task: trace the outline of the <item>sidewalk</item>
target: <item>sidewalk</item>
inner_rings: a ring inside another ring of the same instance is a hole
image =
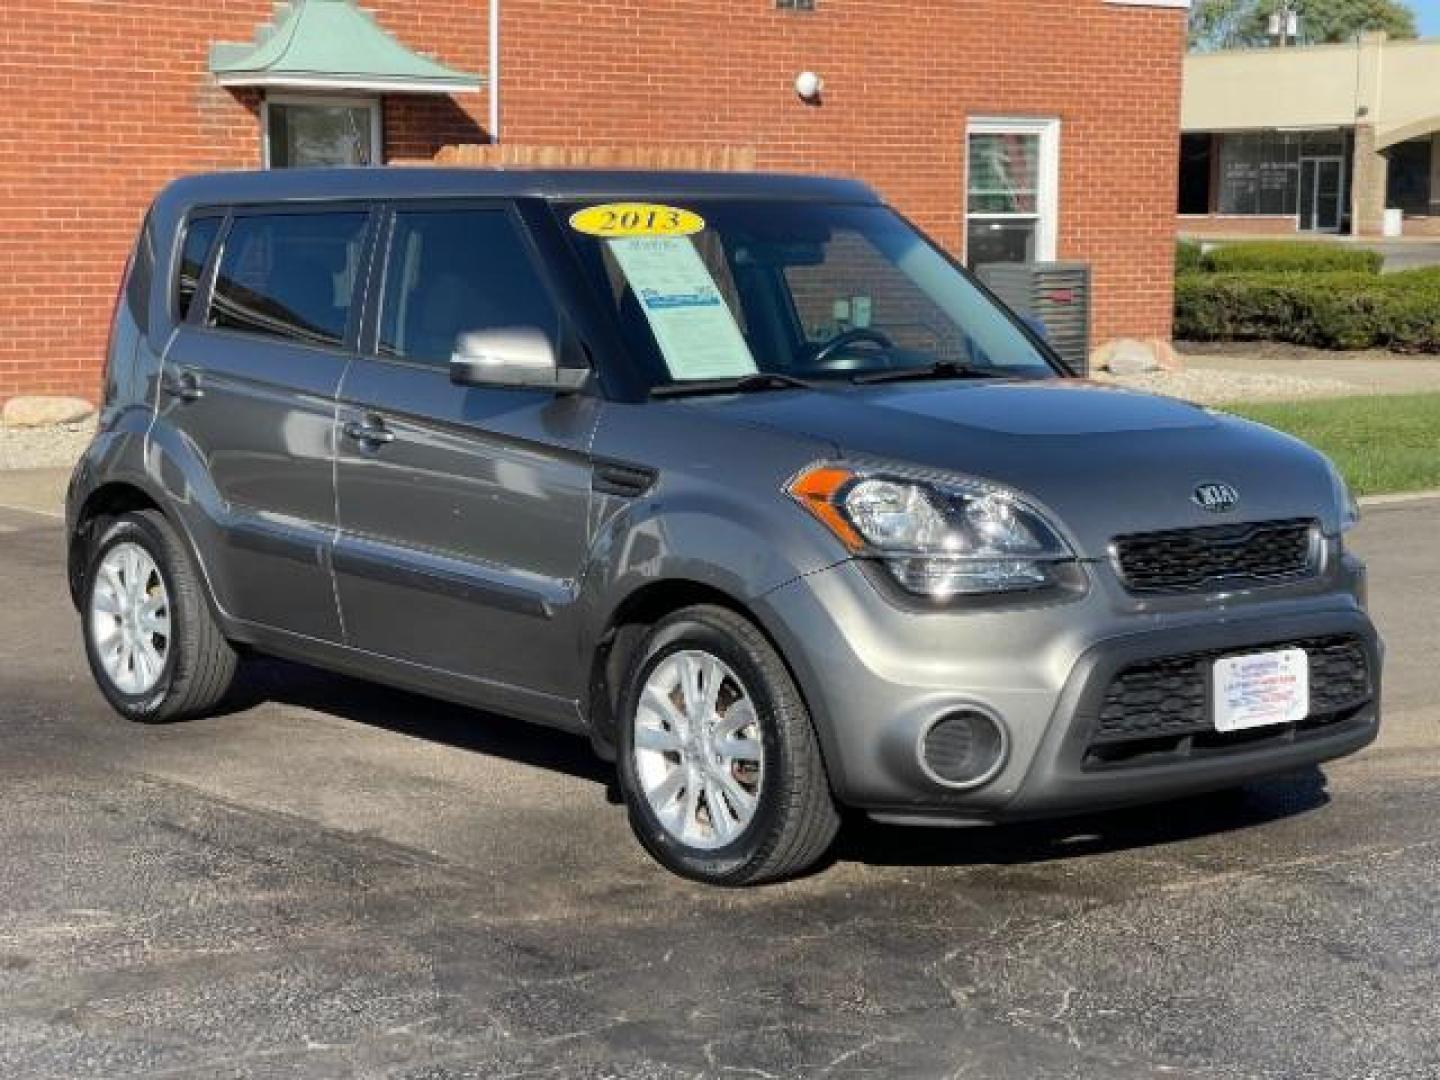
[[[63,518],[65,492],[71,471],[68,467],[39,469],[0,470],[0,509],[16,510],[54,518]]]
[[[1187,369],[1260,375],[1339,383],[1351,394],[1402,394],[1440,392],[1440,356],[1408,355],[1381,351],[1333,352],[1250,343],[1224,347],[1195,344],[1188,347],[1183,357]],[[1317,396],[1340,396],[1336,392]]]
[[[1095,375],[1097,380],[1210,405],[1230,403],[1429,393],[1440,393],[1440,356],[1395,354],[1387,351],[1337,352],[1264,342],[1211,343],[1177,343],[1182,362],[1182,370],[1115,377],[1102,372]]]

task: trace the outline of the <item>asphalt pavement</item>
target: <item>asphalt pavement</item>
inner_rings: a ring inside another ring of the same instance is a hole
[[[1227,794],[1055,824],[932,833],[849,823],[830,866],[803,880],[747,892],[705,889],[667,875],[632,842],[609,775],[581,740],[280,662],[256,663],[227,714],[188,724],[146,727],[119,721],[92,687],[63,583],[60,522],[28,509],[0,511],[0,1077],[840,1077],[1425,1078],[1440,1076],[1440,569],[1440,500],[1372,508],[1356,542],[1372,564],[1374,607],[1390,647],[1384,736],[1361,757]],[[13,476],[0,478],[0,504],[52,510]]]

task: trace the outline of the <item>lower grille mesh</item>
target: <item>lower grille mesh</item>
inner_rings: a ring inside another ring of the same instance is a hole
[[[1186,734],[1213,730],[1210,709],[1211,667],[1216,659],[1249,653],[1298,648],[1306,650],[1309,660],[1311,717],[1335,714],[1367,703],[1374,694],[1368,657],[1360,640],[1352,636],[1332,636],[1285,642],[1244,649],[1211,650],[1137,663],[1121,670],[1110,682],[1100,708],[1093,744],[1102,744]]]

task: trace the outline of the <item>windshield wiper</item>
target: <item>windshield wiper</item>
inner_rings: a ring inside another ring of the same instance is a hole
[[[663,398],[728,393],[747,393],[786,389],[816,389],[816,384],[798,377],[778,372],[761,372],[737,378],[701,380],[668,384],[652,388],[649,395],[653,398]]]
[[[1007,378],[1006,374],[991,368],[982,368],[951,361],[938,361],[927,366],[911,367],[870,372],[855,375],[851,381],[856,384],[865,385],[914,380],[945,378],[970,379],[984,379]]]

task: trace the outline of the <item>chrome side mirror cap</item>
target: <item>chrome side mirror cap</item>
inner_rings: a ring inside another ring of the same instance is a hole
[[[589,375],[589,368],[560,367],[555,348],[548,335],[534,327],[511,327],[464,332],[457,337],[450,364],[450,376],[453,383],[466,386],[546,390],[556,393],[573,393],[582,387]]]

